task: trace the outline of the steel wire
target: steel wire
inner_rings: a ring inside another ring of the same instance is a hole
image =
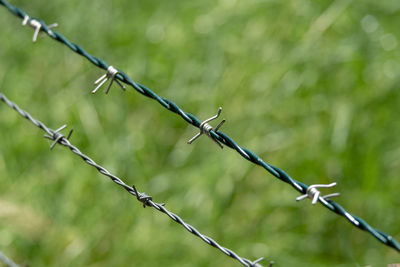
[[[4,265],[8,267],[21,267],[15,263],[10,259],[6,256],[0,251],[0,262],[3,262]]]
[[[4,94],[0,93],[0,100],[2,101],[36,126],[46,132],[48,138],[50,138],[57,143],[62,145],[70,149],[70,151],[79,156],[84,162],[97,169],[101,174],[110,178],[113,182],[122,187],[129,193],[137,198],[144,206],[152,207],[165,214],[174,221],[184,227],[188,231],[202,240],[211,246],[216,248],[231,258],[235,259],[243,265],[249,267],[256,267],[261,266],[258,262],[262,259],[259,259],[253,262],[245,258],[241,257],[231,250],[222,246],[211,238],[202,234],[194,227],[187,223],[177,215],[171,212],[165,208],[164,204],[154,202],[151,197],[143,193],[138,192],[135,186],[130,186],[125,183],[118,177],[110,172],[105,168],[98,164],[88,156],[80,151],[79,149],[70,143],[68,139],[57,131],[49,128],[40,121],[32,117],[29,113],[22,109],[16,104],[8,99]]]
[[[296,190],[302,194],[306,194],[308,187],[309,186],[294,179],[284,171],[266,162],[253,152],[245,148],[240,146],[230,137],[221,131],[215,131],[211,130],[210,135],[215,139],[238,152],[242,157],[255,164],[260,166],[277,178],[292,186]],[[400,243],[390,235],[374,228],[362,219],[349,213],[339,204],[331,200],[326,200],[320,196],[317,201],[331,211],[345,218],[354,226],[369,233],[382,243],[393,248],[400,253]],[[118,69],[117,79],[131,86],[140,93],[155,100],[165,108],[170,111],[177,114],[190,124],[198,128],[202,123],[196,116],[184,111],[176,104],[170,100],[159,96],[154,92],[145,86],[135,82],[126,74],[122,71]],[[93,64],[102,69],[107,70],[109,66],[105,61],[88,53],[80,46],[71,42],[65,37],[59,33],[50,29],[46,23],[40,19],[31,17],[42,24],[41,31],[45,32],[53,39],[65,45],[78,54],[86,58]],[[4,0],[0,0],[0,4],[4,6],[15,15],[23,19],[27,16],[26,12],[19,8],[10,4]]]

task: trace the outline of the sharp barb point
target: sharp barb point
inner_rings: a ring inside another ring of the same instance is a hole
[[[205,133],[208,137],[209,136],[222,150],[223,146],[211,133],[211,132],[213,128],[207,123],[215,119],[220,115],[222,109],[221,106],[218,110],[217,114],[205,120],[200,124],[199,128],[200,132],[190,139],[187,143],[190,144],[194,141],[200,136]],[[219,128],[225,123],[225,119],[223,119],[218,125],[215,130],[214,132],[218,131]]]

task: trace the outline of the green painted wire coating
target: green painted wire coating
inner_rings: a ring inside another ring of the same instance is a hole
[[[243,157],[253,163],[262,167],[277,178],[289,184],[300,193],[305,194],[307,190],[308,186],[305,184],[295,180],[282,170],[262,160],[259,156],[247,149],[239,146],[232,138],[220,131],[210,131],[213,137],[227,146],[235,150]],[[359,217],[350,214],[340,205],[336,202],[319,197],[318,200],[322,205],[339,215],[344,217],[352,224],[358,228],[369,233],[384,244],[395,249],[396,251],[400,252],[400,243],[391,236],[379,230],[375,229]],[[116,77],[121,81],[132,86],[135,90],[144,95],[155,100],[165,108],[179,115],[187,122],[195,127],[199,127],[201,122],[198,118],[191,114],[184,111],[172,101],[159,96],[154,92],[145,86],[135,82],[126,74],[122,71],[118,69],[119,73]],[[65,45],[75,52],[86,58],[95,65],[105,70],[109,67],[107,63],[101,59],[89,54],[80,46],[71,42],[58,32],[49,29],[48,25],[42,19],[32,18],[40,22],[42,26],[41,30],[49,35],[52,39],[56,40]],[[24,11],[17,7],[10,4],[4,0],[0,0],[0,4],[4,6],[11,12],[22,19],[27,15]]]

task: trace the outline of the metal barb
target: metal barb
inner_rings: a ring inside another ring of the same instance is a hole
[[[341,205],[332,201],[327,201],[320,199],[325,208],[329,211],[344,218],[360,230],[365,231],[383,244],[394,249],[400,253],[400,243],[396,239],[391,237],[387,234],[371,226],[367,222],[345,210]],[[304,184],[296,180],[287,173],[279,168],[272,165],[267,162],[250,150],[242,148],[235,140],[226,135],[219,135],[219,140],[222,140],[224,144],[235,150],[245,159],[264,168],[264,169],[275,177],[285,182],[302,193]],[[124,81],[146,97],[156,100],[163,107],[184,119],[188,123],[197,127],[197,119],[194,115],[187,112],[171,101],[158,95],[150,89],[133,81],[130,77],[124,75]],[[97,67],[103,68],[105,61],[88,53],[80,46],[72,42],[62,34],[52,35],[48,31],[47,33],[56,41],[61,43],[69,48],[73,52],[78,54],[88,60]],[[26,14],[22,9],[10,4],[5,0],[0,0],[0,6],[4,6],[9,12],[20,18],[22,14]],[[27,118],[25,114],[0,93],[0,99],[14,109],[20,114],[32,122],[40,128],[44,125],[37,124],[37,121]],[[240,258],[233,255],[228,255],[240,261],[244,266],[248,266],[241,261]],[[170,218],[181,224],[174,216]],[[190,233],[197,235],[195,232]]]
[[[22,23],[23,26],[27,25],[29,22],[29,26],[30,26],[35,30],[34,33],[32,41],[34,42],[38,41],[37,40],[38,35],[42,28],[42,24],[37,20],[36,19],[32,19],[27,15],[26,15],[23,20]],[[50,28],[48,29],[57,27],[58,25],[57,23],[54,23],[46,27]],[[49,34],[53,34],[54,33],[50,30],[49,29]]]
[[[66,137],[59,132],[61,131],[67,127],[67,125],[64,125],[62,126],[56,130],[54,130],[51,136],[49,135],[44,135],[45,138],[55,141],[51,144],[50,149],[51,150],[52,150],[56,144],[60,142],[61,140],[65,138]],[[69,133],[66,139],[69,140],[73,132],[73,128]]]
[[[200,131],[198,134],[197,134],[186,143],[190,144],[193,142],[203,134],[205,134],[211,138],[222,150],[223,146],[217,139],[215,139],[211,134],[212,126],[207,123],[218,118],[219,117],[222,110],[222,107],[220,107],[216,115],[207,119],[201,123],[199,127]],[[225,122],[227,120],[223,119],[217,126],[214,131],[216,132]]]
[[[337,183],[335,181],[334,183],[328,184],[327,185],[323,184],[318,184],[312,185],[307,188],[306,194],[303,195],[296,198],[296,201],[300,201],[306,198],[308,198],[312,199],[312,204],[315,205],[318,201],[319,198],[321,194],[319,190],[316,188],[328,188],[336,186]],[[320,197],[322,198],[325,200],[326,200],[330,198],[335,197],[340,195],[340,193],[333,193]]]
[[[48,30],[49,28],[48,33],[51,37],[56,38],[56,37],[53,31],[50,30],[50,29],[58,27],[58,23],[54,23],[47,26]],[[45,35],[43,31],[42,34],[43,37]]]
[[[251,266],[254,267],[252,266],[256,267],[261,265],[257,264],[262,261],[263,259],[264,261],[264,257],[262,257],[258,259],[251,263]]]
[[[29,20],[31,18],[27,15],[25,15],[23,21],[22,20],[22,25],[25,26]]]
[[[136,194],[138,193],[135,187],[129,186],[117,176],[111,173],[105,168],[97,163],[87,155],[81,152],[80,150],[65,139],[61,139],[59,142],[60,145],[68,148],[70,152],[81,158],[84,162],[97,170],[101,174],[111,179],[114,183],[123,188],[132,195],[136,197],[139,201],[164,214],[181,226],[187,231],[206,243],[207,244],[217,249],[224,254],[238,261],[244,266],[249,267],[251,261],[238,255],[233,251],[221,245],[210,237],[201,233],[194,227],[186,222],[177,215],[165,208],[164,204],[153,202],[150,197],[144,194]],[[5,95],[0,92],[0,101],[5,103],[8,106],[14,110],[24,118],[30,121],[34,125],[49,134],[48,139],[54,140],[53,134],[55,131],[49,128],[42,122],[34,118],[26,111],[22,109],[15,103],[9,100]],[[0,0],[0,2],[4,0]]]
[[[93,90],[92,91],[93,94],[97,92],[99,88],[105,84],[110,78],[111,80],[111,81],[108,86],[106,92],[107,95],[114,81],[124,90],[126,89],[126,87],[116,79],[116,75],[117,75],[119,71],[115,68],[113,66],[109,66],[107,70],[107,73],[103,75],[93,83],[98,86]]]
[[[152,197],[144,193],[142,193],[138,192],[135,186],[133,185],[132,184],[132,188],[136,196],[137,200],[143,203],[143,207],[145,208],[147,206],[151,206],[150,201],[152,201]]]

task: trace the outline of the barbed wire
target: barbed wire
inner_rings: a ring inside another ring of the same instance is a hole
[[[222,246],[208,236],[202,234],[195,228],[186,222],[177,215],[166,209],[164,203],[157,203],[152,200],[152,197],[138,191],[134,185],[130,186],[126,184],[119,178],[111,173],[88,156],[83,153],[76,147],[69,142],[69,138],[72,132],[66,137],[59,132],[67,126],[65,125],[56,130],[52,130],[40,121],[35,119],[27,112],[23,110],[16,104],[8,99],[4,94],[0,93],[0,100],[2,101],[36,126],[46,132],[45,137],[54,141],[50,148],[53,148],[56,143],[60,144],[70,149],[70,151],[79,156],[84,162],[97,169],[101,174],[110,178],[113,182],[122,187],[146,207],[152,207],[165,214],[178,224],[182,225],[185,229],[205,242],[209,245],[218,249],[228,256],[235,259],[245,266],[250,267],[260,267],[261,265],[257,263],[263,259],[263,257],[253,262],[245,258],[239,256],[231,250]]]
[[[4,266],[11,267],[19,267],[19,266],[6,256],[0,251],[0,261],[4,263],[6,265]]]
[[[211,129],[207,134],[215,141],[222,143],[238,152],[242,157],[251,162],[262,167],[271,174],[282,181],[292,186],[294,189],[303,194],[309,194],[308,185],[294,179],[283,170],[266,162],[252,151],[240,146],[230,137],[219,130],[215,131]],[[393,248],[400,253],[400,243],[391,236],[381,231],[374,228],[362,219],[349,213],[339,204],[331,200],[323,199],[325,198],[319,195],[315,199],[325,207],[336,214],[344,217],[354,226],[369,233],[382,243]],[[176,104],[172,101],[157,95],[157,94],[145,86],[135,82],[126,74],[120,70],[116,70],[119,72],[115,76],[115,78],[131,86],[140,93],[145,96],[155,100],[165,108],[170,111],[178,115],[191,125],[201,129],[202,122],[196,116],[184,111]],[[110,66],[103,60],[88,53],[80,46],[71,42],[65,37],[59,33],[50,29],[48,25],[42,20],[37,18],[29,17],[32,20],[38,21],[41,26],[40,30],[46,33],[53,39],[69,47],[71,50],[87,59],[96,66],[107,71]],[[0,4],[4,6],[11,12],[22,19],[27,18],[26,12],[19,8],[10,4],[4,0],[0,0]]]

